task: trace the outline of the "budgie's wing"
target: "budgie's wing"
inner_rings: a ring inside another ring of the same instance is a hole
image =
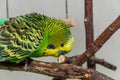
[[[8,21],[3,24],[0,28],[0,61],[8,60],[11,61],[16,62],[28,56],[34,51],[36,50],[40,43],[43,37],[43,32],[39,31],[41,30],[36,28],[40,28],[37,24],[37,22],[35,25],[34,21],[32,24],[32,21],[30,21],[22,17],[18,17],[16,18],[12,18]],[[42,28],[41,29],[42,31]]]

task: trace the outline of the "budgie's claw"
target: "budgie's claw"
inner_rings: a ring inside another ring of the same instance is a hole
[[[24,70],[27,71],[28,61],[28,59],[25,59],[25,61]]]

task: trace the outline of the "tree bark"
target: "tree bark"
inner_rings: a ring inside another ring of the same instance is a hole
[[[85,28],[86,32],[85,30],[86,34],[86,50],[90,47],[91,47],[92,42],[93,44],[94,39],[94,35],[93,22],[93,0],[85,0],[85,6],[84,4],[85,8],[85,19],[84,20]],[[95,62],[90,59],[88,59],[87,63],[87,67],[90,68],[95,69],[96,68],[95,63]],[[93,56],[95,56],[94,54]]]
[[[38,74],[42,74],[50,76],[64,79],[68,79],[68,78],[72,79],[76,79],[89,80],[115,80],[105,75],[94,70],[89,69],[82,67],[71,64],[65,64],[53,63],[53,62],[51,63],[38,61],[30,59],[29,61],[28,59],[27,70],[25,71],[29,72],[38,73]],[[0,62],[0,69],[15,71],[23,71],[25,70],[24,66],[25,68],[24,64],[25,66],[25,61],[17,64],[16,63],[4,62]]]

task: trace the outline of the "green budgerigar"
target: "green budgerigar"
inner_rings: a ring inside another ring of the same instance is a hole
[[[41,14],[35,13],[31,13],[24,15],[15,17],[3,19],[0,25],[0,62],[6,61],[13,62],[19,62],[27,58],[33,58],[45,56],[54,56],[56,57],[62,54],[64,55],[65,54],[71,51],[73,44],[73,38],[71,34],[69,25],[63,21],[55,18],[51,18],[47,16]]]

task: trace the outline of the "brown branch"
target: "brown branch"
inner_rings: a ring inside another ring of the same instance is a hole
[[[100,73],[94,70],[89,69],[78,66],[71,64],[66,64],[52,63],[44,62],[33,60],[29,59],[31,60],[28,60],[28,64],[27,69],[28,72],[32,72],[40,74],[42,74],[54,77],[59,77],[65,79],[69,78],[74,79],[90,80],[115,80],[111,78],[106,76],[106,75]],[[25,62],[23,62],[16,64],[17,63],[0,62],[0,69],[9,70],[24,71],[24,68]]]
[[[84,22],[85,26],[86,38],[86,49],[88,49],[90,47],[94,40],[94,35],[93,22],[93,0],[85,0],[85,6],[84,4],[85,8],[85,17]],[[96,68],[95,63],[96,62],[89,60],[91,59],[88,59],[87,64],[88,68],[96,69],[94,68]],[[95,56],[95,55],[94,54],[94,56]]]
[[[99,50],[110,37],[120,28],[120,15],[113,23],[106,28],[103,32],[94,42],[91,46],[92,47],[90,47],[79,57],[75,60],[73,64],[80,65],[82,65],[84,63],[92,56]]]
[[[89,58],[96,63],[101,65],[107,68],[112,70],[116,70],[118,68],[116,66],[108,62],[103,59],[101,59],[94,57]]]
[[[107,68],[112,70],[116,70],[118,68],[116,66],[108,62],[103,59],[101,59],[94,57],[92,57],[89,59],[97,64],[99,64]],[[81,55],[71,56],[73,57],[68,57],[61,55],[59,58],[59,62],[62,63],[69,63],[70,64],[74,62],[76,58],[77,58]]]

